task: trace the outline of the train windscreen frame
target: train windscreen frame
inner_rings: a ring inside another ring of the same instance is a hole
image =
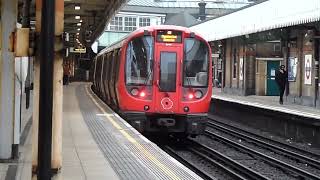
[[[125,74],[126,85],[152,85],[153,80],[153,76],[154,46],[154,38],[151,36],[141,36],[133,39],[128,43],[126,51],[126,61]]]
[[[186,87],[208,87],[209,75],[209,48],[205,41],[194,38],[185,38],[184,41],[184,49],[183,70],[183,86]]]

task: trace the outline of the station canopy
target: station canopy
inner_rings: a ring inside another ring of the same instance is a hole
[[[64,18],[65,32],[68,32],[70,35],[70,42],[74,41],[75,37],[79,36],[80,40],[85,43],[92,44],[100,35],[104,30],[105,26],[119,9],[122,5],[126,3],[126,0],[64,0],[65,6],[65,16]]]
[[[235,12],[200,23],[191,27],[192,30],[201,34],[205,37],[207,41],[212,41],[225,39],[233,37],[265,31],[269,30],[314,22],[320,21],[320,0],[268,0],[270,1],[265,1],[247,8],[236,11]]]
[[[134,6],[152,7],[165,8],[199,8],[199,7],[198,3],[202,1],[206,3],[206,8],[211,9],[237,9],[254,2],[246,0],[198,0],[130,0],[127,5]]]

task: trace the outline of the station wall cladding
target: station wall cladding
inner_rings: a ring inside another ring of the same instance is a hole
[[[315,106],[314,99],[316,95],[315,86],[316,86],[315,81],[315,61],[314,63],[315,56],[314,39],[311,38],[315,36],[315,30],[296,29],[292,29],[290,35],[290,40],[291,38],[289,49],[288,48],[289,54],[289,59],[295,58],[297,62],[296,72],[296,76],[293,80],[289,81],[289,93],[288,100],[291,102],[304,105],[311,106]],[[309,80],[308,78],[309,73]]]
[[[254,128],[287,138],[291,138],[295,141],[307,143],[311,143],[315,147],[320,147],[320,120],[293,115],[280,112],[250,106],[246,106],[241,104],[223,101],[222,100],[212,99],[210,109],[210,113],[239,123],[247,125]]]

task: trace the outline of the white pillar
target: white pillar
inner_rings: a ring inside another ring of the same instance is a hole
[[[14,113],[14,103],[15,99],[14,92],[15,86],[14,67],[15,69],[14,53],[9,51],[13,51],[13,46],[12,42],[13,34],[12,34],[15,30],[16,26],[17,14],[17,0],[1,0],[1,12],[0,33],[1,37],[0,40],[0,78],[0,159],[10,159],[12,154],[13,137]]]
[[[32,126],[32,171],[35,172],[36,172],[37,168],[38,148],[38,136],[39,116],[39,96],[40,90],[39,92],[40,82],[40,65],[39,58],[35,58],[33,64],[34,62],[34,80],[33,99],[33,112],[32,121],[33,119]]]

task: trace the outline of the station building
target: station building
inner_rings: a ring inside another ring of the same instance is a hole
[[[241,8],[254,3],[247,0],[231,0],[218,2],[213,0],[203,2],[191,0],[184,1],[178,0],[173,1],[163,0],[131,0],[113,17],[110,23],[106,26],[105,31],[99,38],[98,42],[100,49],[110,45],[136,29],[140,27],[155,25],[165,24],[178,25],[187,27],[206,19],[220,16],[224,14],[232,12],[240,8]]]
[[[226,15],[208,20],[191,27],[191,28],[205,36],[212,46],[213,51],[214,75],[215,80],[214,85],[222,88],[222,93],[234,94],[246,96],[248,95],[271,96],[278,95],[278,88],[275,81],[275,73],[280,65],[285,65],[288,73],[288,83],[286,91],[287,101],[298,104],[316,107],[320,107],[319,88],[319,67],[320,9],[320,2],[316,0],[309,0],[305,2],[297,0],[285,0],[281,1],[273,0],[268,0],[251,6]],[[255,12],[256,16],[252,16]]]

